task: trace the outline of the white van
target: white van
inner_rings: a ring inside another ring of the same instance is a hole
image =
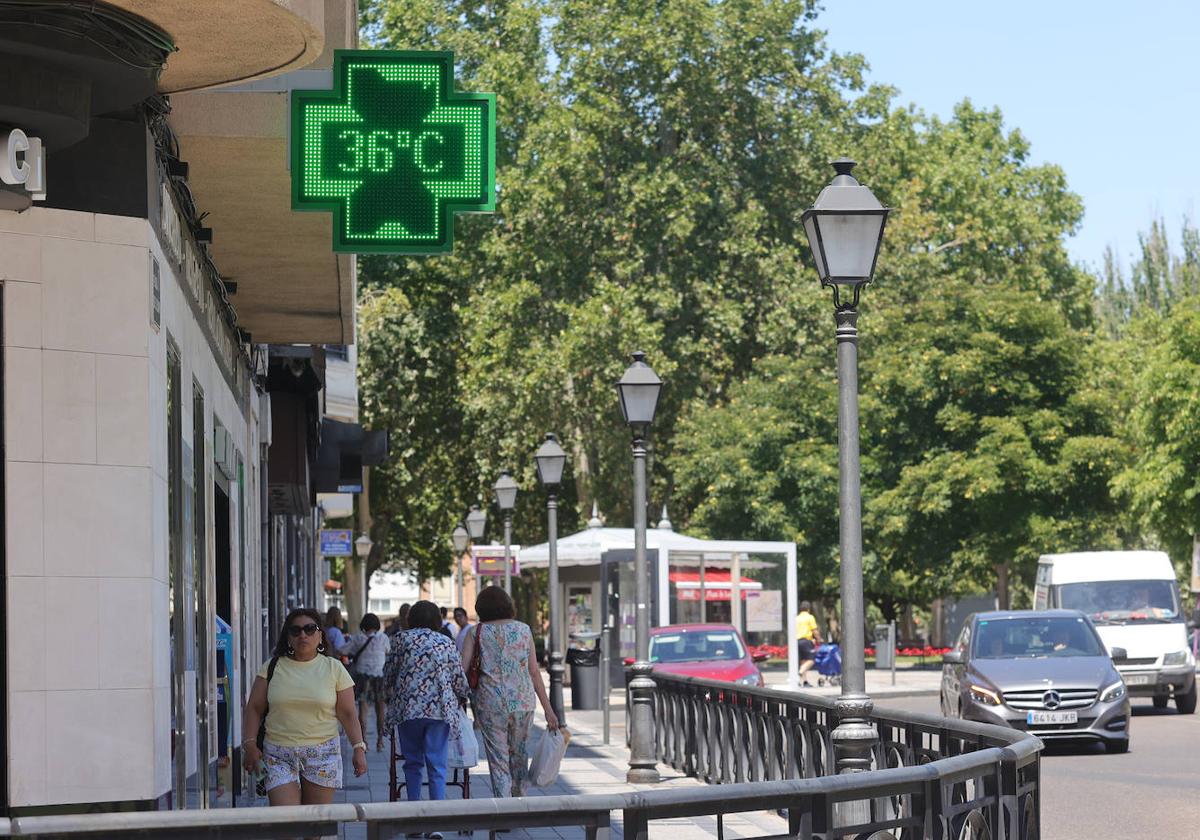
[[[1196,662],[1190,651],[1188,627],[1183,614],[1175,573],[1167,554],[1157,551],[1099,551],[1044,555],[1039,558],[1034,595],[1033,609],[1077,609],[1089,616],[1108,648],[1131,696],[1151,697],[1156,708],[1164,708],[1172,696],[1180,713],[1193,714],[1197,703]]]

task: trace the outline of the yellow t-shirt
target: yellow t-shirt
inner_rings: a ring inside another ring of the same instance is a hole
[[[324,742],[338,735],[338,723],[336,715],[336,692],[354,686],[354,680],[339,660],[330,656],[319,655],[305,663],[286,657],[280,657],[268,687],[268,711],[266,719],[266,740],[280,746],[310,746]],[[258,672],[259,678],[267,679],[269,660]]]
[[[817,622],[814,616],[809,612],[805,611],[798,614],[796,622],[798,640],[803,639],[813,640],[817,631]]]

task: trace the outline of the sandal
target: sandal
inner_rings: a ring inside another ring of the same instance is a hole
[[[384,752],[384,740],[382,736],[377,737],[376,750],[378,752]]]

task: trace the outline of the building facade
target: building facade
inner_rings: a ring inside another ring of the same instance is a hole
[[[356,43],[353,0],[227,0],[199,14],[191,0],[111,0],[98,6],[64,3],[0,4],[0,306],[2,310],[3,536],[0,560],[5,638],[0,684],[3,812],[216,807],[246,804],[252,783],[239,772],[240,707],[288,609],[317,603],[326,575],[314,548],[323,475],[344,473],[345,440],[326,439],[326,346],[354,343],[355,259],[332,253],[329,217],[291,212],[286,111],[291,87],[320,87],[336,49]],[[361,440],[349,460],[362,465]]]

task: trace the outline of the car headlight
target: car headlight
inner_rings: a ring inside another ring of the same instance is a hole
[[[999,694],[981,686],[973,685],[969,689],[972,699],[985,705],[993,706],[997,706],[1001,704],[1001,700]]]
[[[1179,666],[1188,664],[1190,657],[1190,652],[1186,650],[1179,651],[1165,654],[1163,660],[1163,667]]]
[[[1126,692],[1126,688],[1124,682],[1120,680],[1104,688],[1100,694],[1100,702],[1109,702],[1117,700],[1125,696]]]
[[[739,685],[752,686],[756,687],[761,685],[761,677],[758,673],[753,675],[750,675],[739,678],[734,682]]]

